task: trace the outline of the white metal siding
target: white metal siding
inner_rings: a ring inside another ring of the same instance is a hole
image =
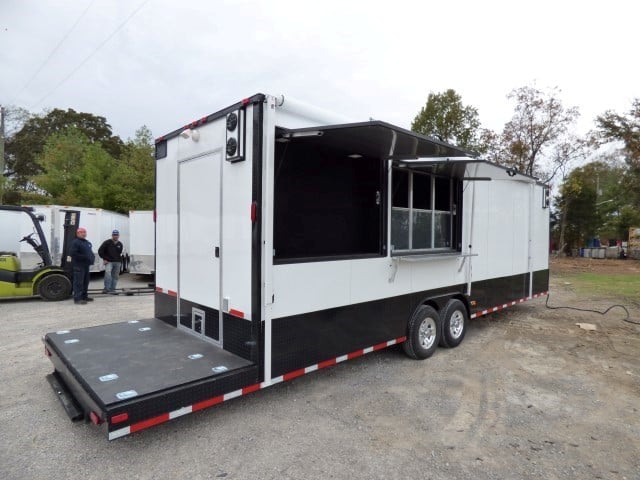
[[[130,264],[129,268],[132,273],[145,274],[152,274],[155,270],[155,223],[153,220],[153,211],[129,211],[129,246]]]
[[[155,225],[153,219],[153,211],[129,211],[129,251],[130,255],[154,255],[155,233]]]
[[[222,241],[222,297],[227,299],[229,308],[243,313],[245,319],[251,319],[251,291],[252,225],[251,221],[253,146],[253,107],[248,106],[245,111],[246,123],[246,133],[245,160],[233,163],[223,161],[223,177],[222,190],[223,194]],[[221,134],[221,143],[225,143],[225,131],[223,127]],[[219,124],[224,125],[226,119],[220,119]]]
[[[175,158],[177,150],[170,141],[167,147],[171,155],[156,161],[156,275],[156,284],[165,291],[177,292],[178,286],[178,269],[177,265],[178,255],[178,230],[177,207],[177,162]]]

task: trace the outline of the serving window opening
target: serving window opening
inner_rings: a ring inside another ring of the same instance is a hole
[[[391,215],[391,253],[405,253],[410,252],[423,253],[461,250],[458,206],[461,198],[460,181],[453,178],[434,175],[428,172],[416,171],[405,168],[393,168],[392,172]]]
[[[383,240],[383,215],[385,202],[383,187],[384,169],[381,159],[341,148],[320,137],[310,138],[297,138],[276,142],[274,168],[274,263],[284,263],[379,256],[386,255],[386,244]]]

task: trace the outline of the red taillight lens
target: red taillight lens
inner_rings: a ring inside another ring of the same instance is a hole
[[[53,355],[51,353],[46,346],[44,348],[44,352],[45,356],[50,357]]]
[[[128,413],[122,413],[111,417],[111,422],[112,424],[121,423],[128,420]]]
[[[102,421],[98,415],[98,414],[92,411],[89,416],[92,423],[94,423],[95,425],[99,425],[103,422]]]

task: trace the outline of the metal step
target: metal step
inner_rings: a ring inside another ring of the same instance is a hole
[[[133,287],[131,288],[122,288],[116,289],[114,293],[104,293],[102,289],[88,289],[88,294],[93,296],[98,295],[124,295],[129,296],[141,294],[149,294],[155,292],[155,288],[149,287]]]
[[[66,413],[72,421],[78,421],[84,419],[84,414],[64,384],[59,378],[58,374],[55,371],[54,373],[47,375],[46,378],[60,401]]]

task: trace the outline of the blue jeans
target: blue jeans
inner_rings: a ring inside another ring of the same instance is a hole
[[[90,277],[90,265],[73,265],[73,295],[74,301],[79,301],[87,298],[88,294],[88,288]]]
[[[121,267],[121,262],[110,262],[105,264],[104,289],[109,291],[113,291],[116,289]]]

